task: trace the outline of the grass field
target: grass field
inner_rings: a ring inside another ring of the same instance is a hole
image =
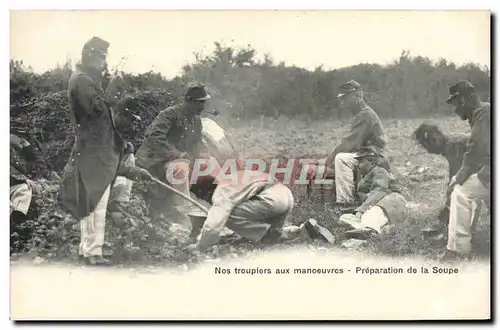
[[[426,240],[421,236],[421,229],[437,220],[437,216],[445,201],[445,194],[448,178],[448,165],[444,157],[430,154],[416,143],[412,135],[415,130],[425,119],[383,120],[388,139],[388,155],[392,169],[409,204],[408,216],[390,226],[390,230],[369,242],[361,248],[365,253],[374,255],[378,258],[383,256],[434,259],[443,251],[446,241]],[[230,121],[220,118],[220,123],[230,135],[235,145],[244,156],[270,158],[278,157],[299,158],[323,158],[336,146],[348,127],[347,122],[285,120],[281,118],[249,121]],[[197,257],[183,251],[181,246],[175,242],[182,241],[187,234],[184,229],[166,234],[163,229],[153,226],[154,232],[153,238],[143,229],[133,231],[130,235],[113,225],[114,219],[106,223],[111,226],[107,232],[106,241],[113,245],[116,253],[112,253],[117,264],[161,264],[170,265],[190,263],[195,265],[203,258],[231,256],[237,258],[258,253],[264,247],[245,244],[234,246],[222,245],[213,251]],[[290,223],[297,225],[312,217],[336,235],[342,231],[337,222],[341,214],[334,201],[321,199],[320,190],[314,190],[308,197],[306,185],[290,186],[294,196],[295,204]],[[53,260],[70,261],[76,258],[79,235],[78,224],[69,221],[52,230],[51,247],[34,249],[34,254]],[[45,211],[38,220],[37,234],[30,240],[45,242],[49,231],[42,231],[46,221],[52,220],[56,223],[61,221],[61,211],[54,206],[55,194],[58,188],[57,183],[50,190],[37,197],[37,203],[44,205]],[[476,256],[481,259],[490,258],[490,216],[485,212],[477,225],[473,241]],[[453,117],[435,120],[445,134],[469,132],[469,124]],[[136,216],[138,221],[143,221],[142,203],[137,194],[128,212]],[[334,252],[341,247],[336,244],[327,248]],[[325,244],[315,241],[312,247]],[[280,245],[271,249],[282,249]]]
[[[369,252],[394,256],[403,256],[418,255],[433,258],[443,251],[446,241],[427,241],[422,238],[420,230],[435,220],[440,209],[445,204],[445,192],[448,180],[448,164],[443,157],[427,153],[412,137],[414,130],[424,121],[431,120],[439,125],[445,134],[470,132],[469,124],[454,117],[431,119],[383,120],[388,138],[388,154],[392,168],[403,189],[403,193],[410,205],[408,216],[400,222],[394,224],[391,232],[371,242],[366,248]],[[245,154],[267,156],[278,155],[295,156],[306,155],[325,156],[336,146],[348,127],[346,122],[320,121],[306,122],[295,120],[280,119],[255,120],[251,122],[229,121],[221,122],[235,140],[236,145]],[[339,232],[336,222],[340,214],[331,203],[321,202],[318,192],[313,191],[312,198],[307,198],[304,186],[292,187],[296,203],[291,222],[295,224],[300,223],[310,218],[314,218],[335,233]],[[489,217],[487,213],[482,215],[473,239],[477,257],[489,257],[490,243]]]

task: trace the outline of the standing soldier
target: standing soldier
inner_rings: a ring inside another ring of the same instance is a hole
[[[202,127],[200,115],[205,106],[205,102],[211,98],[204,85],[190,85],[186,91],[183,103],[170,107],[160,112],[145,133],[145,139],[136,153],[136,164],[148,170],[158,179],[165,182],[186,195],[190,197],[190,162],[199,156],[204,147],[202,141]],[[170,199],[178,212],[176,221],[182,223],[187,227],[191,226],[188,214],[191,203],[180,197],[171,193],[163,187],[157,184],[151,187],[150,205],[153,217],[158,218],[169,213]],[[177,182],[168,182],[172,173]]]
[[[354,194],[355,190],[354,173],[357,163],[356,157],[365,154],[376,154],[383,155],[386,144],[386,138],[383,126],[377,114],[365,103],[362,90],[360,84],[353,80],[351,80],[339,86],[341,93],[337,96],[349,109],[354,116],[351,121],[350,133],[343,138],[341,142],[327,158],[326,163],[327,174],[333,172],[335,180],[337,205],[347,208],[352,207],[355,202],[355,198]]]
[[[93,37],[83,46],[81,63],[72,74],[69,81],[68,94],[71,112],[71,117],[76,129],[76,137],[70,158],[64,170],[59,195],[60,202],[74,217],[80,220],[81,236],[79,254],[89,265],[104,265],[110,262],[102,256],[102,247],[104,242],[106,211],[111,188],[117,176],[121,175],[135,181],[142,179],[149,180],[152,176],[145,170],[128,166],[122,161],[125,143],[116,130],[112,112],[108,104],[105,93],[101,86],[102,73],[106,65],[106,59],[109,43],[98,37]]]
[[[469,81],[461,80],[449,88],[450,95],[447,102],[455,107],[455,113],[463,120],[468,120],[471,127],[471,134],[463,160],[462,166],[450,181],[447,193],[450,198],[450,214],[449,218],[447,251],[443,254],[443,259],[469,258],[471,251],[471,233],[477,214],[474,210],[478,199],[482,199],[489,203],[490,197],[490,103],[481,102],[474,87]]]

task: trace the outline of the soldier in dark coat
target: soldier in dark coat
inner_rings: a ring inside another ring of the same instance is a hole
[[[106,65],[106,59],[109,43],[95,36],[85,44],[82,51],[82,62],[72,74],[69,81],[68,94],[71,111],[70,115],[75,126],[76,136],[70,158],[64,170],[59,195],[60,202],[74,217],[80,220],[81,228],[81,240],[79,253],[90,265],[98,265],[110,263],[102,255],[102,248],[104,241],[106,210],[111,188],[118,174],[135,181],[142,180],[149,180],[152,176],[145,170],[128,166],[122,161],[125,142],[116,131],[113,115],[101,84],[101,74]]]
[[[205,106],[205,102],[211,98],[203,85],[192,85],[187,88],[184,102],[161,111],[147,130],[145,134],[145,139],[136,153],[136,164],[152,173],[156,178],[170,185],[177,190],[191,197],[190,190],[191,185],[189,178],[193,160],[201,156],[202,152],[206,152],[202,139],[202,125],[200,115]],[[166,189],[156,184],[151,188],[150,205],[154,217],[173,216],[169,209],[173,206],[178,211],[171,220],[175,221],[190,227],[191,223],[187,214],[190,210],[191,203],[171,193]],[[208,153],[203,156],[208,158]]]
[[[377,154],[384,155],[386,144],[386,135],[382,124],[376,112],[365,103],[363,96],[363,91],[359,83],[353,80],[351,80],[340,86],[340,93],[337,97],[350,109],[353,115],[350,125],[350,130],[347,136],[342,139],[340,143],[326,159],[327,176],[335,176],[336,195],[337,203],[343,207],[348,208],[352,206],[355,202],[355,178],[354,173],[357,163],[356,156],[373,153]]]
[[[450,95],[447,102],[455,107],[455,113],[463,120],[467,120],[471,127],[471,133],[463,159],[462,165],[456,174],[451,178],[447,192],[450,197],[450,212],[448,228],[448,238],[447,249],[441,258],[445,259],[456,259],[469,258],[471,251],[471,240],[472,228],[477,220],[478,212],[474,211],[478,208],[478,200],[483,199],[488,205],[490,201],[490,172],[491,160],[490,156],[491,150],[490,140],[491,134],[490,111],[490,104],[486,102],[481,102],[475,88],[469,81],[461,80],[449,88]]]

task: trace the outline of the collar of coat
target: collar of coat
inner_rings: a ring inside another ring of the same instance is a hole
[[[189,106],[188,103],[184,102],[180,104],[179,104],[177,109],[178,119],[181,120],[187,119],[191,119],[195,118],[196,114],[194,114],[189,110]]]
[[[101,71],[91,67],[83,65],[84,64],[77,64],[76,67],[77,71],[79,71],[86,74],[91,77],[94,82],[99,86],[101,86],[102,73]]]

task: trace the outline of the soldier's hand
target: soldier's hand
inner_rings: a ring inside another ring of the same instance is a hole
[[[179,155],[179,159],[184,159],[189,158],[189,154],[187,152],[183,152]]]
[[[153,177],[150,172],[145,169],[141,169],[143,168],[139,169],[139,175],[138,179],[141,181],[145,182],[149,182],[153,181]]]

